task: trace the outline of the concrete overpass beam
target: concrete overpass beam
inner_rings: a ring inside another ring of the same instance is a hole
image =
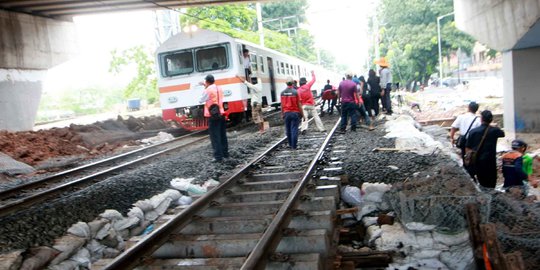
[[[0,10],[0,130],[18,131],[23,130],[32,130],[42,91],[42,83],[47,69],[66,61],[75,55],[77,46],[76,41],[76,31],[73,23]]]
[[[520,137],[526,137],[525,133],[540,133],[540,106],[538,106],[540,99],[540,80],[538,63],[540,63],[540,46],[533,48],[508,51],[503,53],[504,102],[504,123],[505,129],[511,137],[517,136]]]

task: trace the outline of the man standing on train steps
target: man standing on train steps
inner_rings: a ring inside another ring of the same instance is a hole
[[[223,91],[220,86],[215,85],[215,80],[213,75],[207,75],[204,83],[205,89],[203,95],[201,96],[200,103],[204,103],[204,115],[208,120],[208,128],[214,155],[214,162],[222,162],[224,158],[229,158],[228,148],[228,144],[226,132],[226,125],[223,106],[223,97],[224,99]]]
[[[300,101],[302,105],[302,111],[305,118],[301,125],[301,134],[305,134],[308,127],[308,118],[313,117],[319,132],[324,132],[325,130],[324,126],[318,114],[317,110],[315,106],[314,98],[311,89],[312,85],[316,82],[316,77],[314,71],[311,71],[312,78],[310,82],[308,83],[305,77],[300,78],[300,86],[297,91],[300,98]]]
[[[238,76],[237,77],[251,90],[250,94],[251,102],[251,110],[253,122],[258,125],[260,134],[264,132],[264,120],[262,114],[262,89],[256,77],[252,77],[251,80],[252,83],[250,83]]]
[[[302,112],[300,100],[297,91],[294,87],[294,79],[291,77],[287,77],[286,82],[287,88],[281,92],[281,100],[282,116],[284,120],[285,124],[286,135],[288,140],[288,144],[291,149],[297,149],[298,135],[298,129],[301,119],[305,117]]]

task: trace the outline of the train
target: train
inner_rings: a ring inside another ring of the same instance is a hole
[[[221,86],[224,92],[224,103],[225,115],[228,121],[237,123],[242,121],[250,111],[249,90],[237,76],[245,77],[244,60],[243,53],[244,49],[248,49],[252,72],[251,77],[256,77],[263,90],[262,97],[262,107],[271,106],[279,108],[281,91],[286,88],[285,79],[290,76],[298,80],[301,76],[311,80],[311,70],[315,71],[317,79],[311,90],[321,90],[328,79],[335,83],[341,78],[339,74],[288,55],[218,32],[202,29],[195,32],[179,33],[173,36],[160,45],[156,50],[157,80],[160,95],[160,104],[164,120],[174,120],[183,128],[192,131],[208,129],[208,123],[203,114],[203,104],[199,102],[205,88],[201,83],[208,74],[212,74],[215,78],[215,83]]]

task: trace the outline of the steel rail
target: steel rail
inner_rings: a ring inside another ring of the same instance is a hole
[[[268,254],[274,251],[281,239],[281,231],[290,221],[291,214],[299,200],[301,193],[308,183],[310,179],[310,176],[323,154],[327,145],[338,126],[340,122],[339,119],[327,136],[316,155],[311,162],[300,182],[299,181],[295,186],[290,194],[273,219],[269,226],[259,240],[253,250],[248,256],[241,269],[246,270],[259,269],[263,269],[266,265]]]
[[[139,265],[149,258],[151,254],[167,241],[169,235],[184,228],[197,214],[207,209],[210,205],[210,203],[220,196],[231,186],[235,185],[239,179],[245,175],[251,168],[253,164],[257,163],[269,153],[277,148],[281,144],[286,141],[287,137],[282,137],[281,139],[261,154],[253,159],[236,172],[224,182],[211,190],[195,201],[188,207],[168,221],[127,250],[118,256],[102,270],[110,270],[117,269],[121,270],[128,269],[132,269]]]
[[[16,211],[44,200],[56,194],[61,193],[70,188],[91,181],[96,178],[112,172],[120,170],[128,166],[142,162],[159,155],[175,150],[189,146],[193,143],[209,138],[209,135],[205,135],[187,144],[182,145],[162,150],[140,158],[118,165],[96,173],[80,178],[58,186],[52,188],[4,205],[0,206],[0,217],[8,215]]]
[[[12,197],[14,193],[19,192],[22,190],[34,188],[52,181],[59,178],[68,176],[75,173],[83,171],[83,170],[92,168],[109,163],[138,153],[144,151],[187,138],[204,132],[203,130],[196,132],[181,136],[172,140],[145,147],[124,153],[91,163],[57,173],[53,175],[34,181],[20,185],[16,186],[12,188],[0,191],[0,200]]]

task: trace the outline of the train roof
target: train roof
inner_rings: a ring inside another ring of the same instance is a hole
[[[276,55],[286,58],[292,59],[300,62],[304,62],[310,65],[317,66],[317,65],[277,51],[248,41],[232,37],[226,34],[220,32],[203,29],[200,29],[194,34],[182,32],[177,34],[167,40],[156,49],[156,54],[169,51],[180,50],[184,48],[191,48],[201,46],[200,43],[208,44],[232,41],[248,45],[257,49],[264,50]],[[179,44],[183,44],[181,48],[178,47]]]

